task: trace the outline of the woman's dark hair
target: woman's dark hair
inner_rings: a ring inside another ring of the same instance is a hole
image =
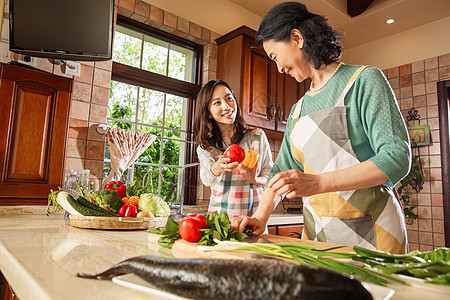
[[[340,58],[342,51],[342,47],[340,44],[340,36],[328,23],[325,17],[309,12],[304,4],[297,2],[286,2],[278,5],[271,9],[263,19],[256,34],[256,43],[260,45],[266,40],[285,41],[289,41],[292,29],[298,29],[301,33],[304,39],[303,53],[308,60],[314,65],[315,69],[319,69],[323,64],[326,66]]]
[[[194,122],[194,132],[197,134],[196,141],[199,146],[204,149],[210,149],[214,147],[223,151],[224,149],[223,141],[219,127],[209,112],[209,106],[215,89],[218,85],[222,85],[228,88],[231,92],[234,99],[236,99],[234,92],[226,82],[219,80],[212,80],[205,84],[198,94],[196,100],[196,108]],[[236,102],[236,118],[234,123],[235,127],[235,132],[231,139],[231,144],[239,144],[248,129],[248,127],[242,116],[238,103]]]

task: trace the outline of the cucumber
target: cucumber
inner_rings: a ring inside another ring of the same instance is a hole
[[[105,210],[106,212],[96,210],[92,208],[88,207],[84,205],[78,201],[70,194],[63,191],[58,193],[57,201],[66,211],[72,215],[83,216],[98,216],[109,217],[112,215]]]
[[[79,203],[93,210],[98,211],[98,212],[103,215],[99,215],[97,216],[114,217],[118,217],[118,215],[103,208],[93,203],[87,199],[81,196],[78,196],[76,199]]]

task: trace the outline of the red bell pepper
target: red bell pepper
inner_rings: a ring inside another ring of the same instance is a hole
[[[138,213],[138,209],[134,205],[130,204],[126,204],[122,206],[121,206],[117,213],[119,216],[126,217],[136,217]]]
[[[107,184],[106,183],[105,189],[117,191],[121,199],[122,198],[126,196],[126,186],[120,181],[112,181]]]

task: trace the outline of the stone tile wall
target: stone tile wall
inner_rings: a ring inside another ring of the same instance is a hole
[[[440,135],[439,131],[437,81],[450,80],[450,54],[439,56],[391,68],[384,71],[397,97],[401,111],[405,119],[409,111],[414,107],[420,115],[420,121],[409,122],[409,126],[429,124],[431,133],[431,145],[413,149],[413,155],[420,153],[421,162],[425,178],[424,188],[418,193],[411,193],[412,204],[417,205],[416,212],[420,217],[411,225],[407,225],[410,250],[428,251],[434,248],[445,246],[443,202],[440,145]]]

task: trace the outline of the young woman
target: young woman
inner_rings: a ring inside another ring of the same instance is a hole
[[[269,174],[273,164],[270,147],[266,136],[261,129],[252,129],[247,126],[242,116],[233,91],[227,83],[219,80],[212,80],[203,87],[197,96],[196,113],[194,124],[194,130],[197,134],[197,152],[200,163],[200,177],[204,185],[211,187],[211,194],[209,212],[218,211],[219,213],[226,212],[230,218],[241,215],[253,215],[259,203]],[[230,159],[222,157],[224,152],[232,144],[238,144],[245,150],[253,150],[259,153],[258,163],[253,169],[249,169],[236,162],[228,163]]]
[[[262,46],[269,57],[276,62],[279,72],[288,74],[300,82],[309,77],[313,82],[304,97],[293,106],[288,120],[284,138],[259,207],[253,217],[241,216],[232,221],[233,227],[242,232],[248,224],[256,234],[262,233],[269,216],[276,204],[275,196],[286,194],[286,198],[303,197],[304,225],[304,239],[352,246],[357,245],[394,253],[404,253],[407,248],[406,227],[402,210],[393,188],[409,172],[411,156],[408,134],[394,94],[382,72],[374,67],[348,65],[338,63],[342,50],[338,34],[333,30],[324,17],[310,12],[300,2],[286,2],[275,7],[263,18],[256,36],[256,42]]]

